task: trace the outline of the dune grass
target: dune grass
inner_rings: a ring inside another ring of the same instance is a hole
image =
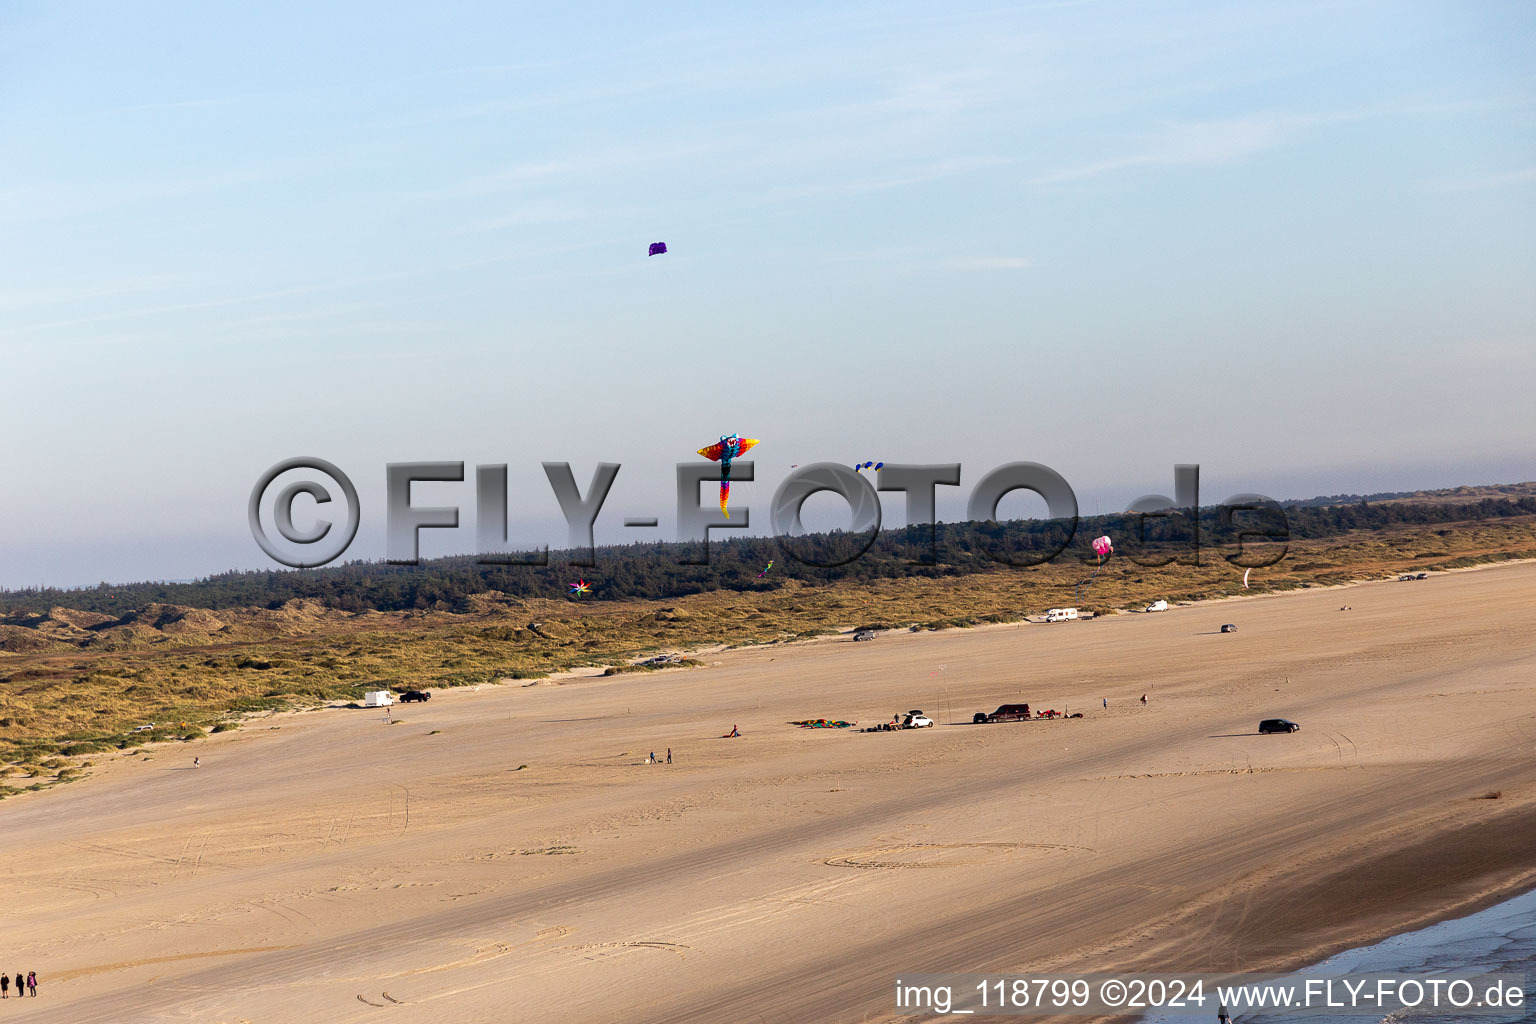
[[[603,669],[616,674],[648,671],[634,661],[657,653],[804,640],[857,628],[943,629],[1022,620],[1054,606],[1072,605],[1101,614],[1143,606],[1153,600],[1192,601],[1243,594],[1242,571],[1212,555],[1201,564],[1148,568],[1111,561],[1085,586],[1092,567],[1059,564],[949,577],[917,577],[834,585],[788,582],[773,591],[714,591],[666,601],[638,600],[588,604],[485,596],[475,612],[338,613],[300,634],[253,640],[190,643],[147,635],[127,646],[0,654],[0,796],[78,778],[86,757],[163,742],[187,741],[232,728],[247,714],[357,700],[365,690],[446,687],[536,679],[575,668]],[[1464,524],[1456,530],[1403,527],[1293,543],[1288,557],[1275,567],[1253,570],[1249,595],[1536,556],[1536,522],[1517,519]]]

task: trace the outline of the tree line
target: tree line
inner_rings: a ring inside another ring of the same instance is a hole
[[[876,538],[836,531],[782,541],[768,536],[713,540],[706,555],[701,545],[660,542],[598,547],[594,552],[550,552],[547,566],[483,565],[471,556],[430,559],[410,567],[358,560],[316,569],[230,571],[190,582],[104,583],[88,588],[31,588],[0,591],[0,605],[12,614],[44,612],[58,606],[117,616],[154,602],[204,608],[277,607],[298,598],[347,612],[429,609],[465,610],[472,596],[495,590],[516,598],[563,598],[578,576],[594,583],[592,593],[579,600],[668,599],[715,590],[772,591],[791,578],[814,585],[920,576],[952,576],[999,571],[1061,551],[1057,558],[1092,564],[1091,539],[1108,534],[1121,555],[1189,554],[1192,531],[1187,511],[1164,517],[1096,516],[1077,521],[1039,520],[954,523],[883,531]],[[1372,502],[1368,500],[1291,502],[1264,512],[1231,514],[1216,507],[1199,509],[1201,559],[1238,550],[1240,533],[1277,535],[1282,526],[1293,540],[1318,540],[1395,527],[1447,526],[1536,515],[1536,496],[1462,502]],[[578,564],[589,553],[596,565]]]

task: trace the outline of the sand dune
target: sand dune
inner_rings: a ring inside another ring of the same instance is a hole
[[[0,969],[37,969],[43,984],[27,1018],[45,1021],[803,1021],[892,1020],[891,980],[903,970],[1272,968],[1399,929],[1536,879],[1536,583],[1536,565],[1524,564],[1395,583],[1221,602],[1094,622],[1015,626],[740,650],[711,655],[707,669],[439,693],[430,704],[379,711],[331,710],[253,720],[239,732],[111,760],[90,780],[0,806],[0,852],[8,877]],[[912,707],[928,710],[940,727],[890,735],[795,729],[787,721],[821,716],[875,722]],[[1085,714],[1083,719],[972,727],[971,713],[1013,700]],[[1302,722],[1300,734],[1258,736],[1257,720],[1278,715]],[[675,765],[641,763],[671,746]]]

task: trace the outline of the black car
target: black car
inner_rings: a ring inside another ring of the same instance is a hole
[[[1267,719],[1260,722],[1258,730],[1260,734],[1277,733],[1294,733],[1300,729],[1299,724],[1285,719]]]
[[[1229,623],[1227,624],[1223,624],[1220,628],[1220,632],[1225,633],[1235,633],[1237,630],[1237,625]]]
[[[1003,704],[993,713],[977,712],[973,717],[973,723],[977,724],[1022,721],[1027,721],[1031,719],[1031,712],[1029,704]]]
[[[400,699],[402,703],[409,702],[424,702],[431,699],[431,693],[417,690],[410,690],[402,694]]]

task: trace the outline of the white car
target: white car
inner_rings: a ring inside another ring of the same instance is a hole
[[[933,720],[925,715],[921,710],[913,710],[908,712],[907,716],[903,722],[903,728],[916,728],[933,727],[935,724]]]
[[[1160,599],[1150,604],[1145,608],[1145,612],[1150,613],[1167,611],[1170,607],[1166,599]]]

